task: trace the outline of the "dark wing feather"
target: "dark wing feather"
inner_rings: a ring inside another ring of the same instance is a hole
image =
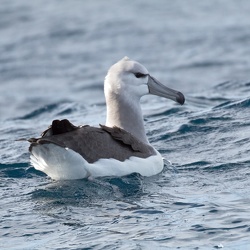
[[[74,130],[78,128],[78,127],[69,122],[67,119],[62,119],[64,120],[53,120],[52,125],[40,135],[43,136],[41,137],[53,135],[60,134],[73,131]]]
[[[146,152],[145,151],[148,145],[146,145],[142,142],[140,141],[131,134],[128,132],[120,128],[115,126],[113,127],[108,127],[100,124],[100,127],[107,132],[114,138],[112,139],[118,140],[122,142],[127,145],[131,146],[134,151],[142,152]]]
[[[53,121],[52,126],[47,130],[45,132],[41,138],[35,139],[33,138],[29,140],[31,143],[29,151],[32,151],[32,147],[36,146],[37,144],[52,143],[62,147],[69,148],[80,154],[86,160],[90,163],[93,163],[102,158],[113,158],[123,162],[131,156],[136,156],[142,158],[146,158],[155,153],[154,149],[149,145],[143,143],[126,131],[117,127],[110,128],[103,125],[99,128],[87,126],[77,127],[72,124],[67,120],[62,121]]]

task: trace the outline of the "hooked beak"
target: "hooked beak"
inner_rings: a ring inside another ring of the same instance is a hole
[[[179,104],[183,105],[185,101],[185,98],[183,94],[182,93],[167,87],[162,84],[157,80],[151,76],[149,74],[148,77],[148,85],[149,93],[155,95],[167,98],[179,103]]]

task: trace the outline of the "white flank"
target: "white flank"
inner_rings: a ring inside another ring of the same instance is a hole
[[[54,144],[43,144],[32,147],[31,163],[36,169],[41,171],[45,173],[53,179],[58,180],[80,179],[84,178],[93,177],[116,176],[124,176],[135,172],[140,174],[143,176],[150,176],[155,175],[161,172],[163,168],[164,163],[162,158],[159,152],[156,150],[157,154],[146,158],[141,158],[133,156],[123,162],[113,159],[101,159],[94,163],[89,163],[79,154],[72,150],[67,148],[63,148]]]

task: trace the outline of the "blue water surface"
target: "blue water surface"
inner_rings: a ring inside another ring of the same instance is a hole
[[[250,69],[250,2],[246,0],[206,0],[202,1],[188,0],[127,1],[123,0],[97,1],[2,0],[0,7],[0,195],[0,249],[26,250],[55,249],[235,249],[250,249]],[[145,117],[145,125],[150,142],[165,157],[165,167],[161,174],[147,178],[134,174],[120,178],[102,178],[94,180],[54,181],[32,167],[29,162],[28,143],[17,139],[36,137],[51,124],[51,120],[66,118],[77,125],[84,124],[96,125],[105,123],[106,110],[103,89],[103,81],[109,67],[124,56],[128,56],[146,66],[152,75],[168,86],[182,91],[186,97],[185,105],[181,106],[160,97],[148,96],[142,98],[142,106]]]

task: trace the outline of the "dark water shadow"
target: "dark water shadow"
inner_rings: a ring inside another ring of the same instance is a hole
[[[30,165],[28,162],[21,162],[17,163],[10,163],[8,164],[0,163],[0,177],[5,178],[35,178],[39,176],[47,176],[43,172],[36,170],[32,167]]]
[[[83,179],[79,180],[55,181],[40,187],[33,191],[31,194],[32,199],[39,205],[39,203],[44,205],[57,206],[67,205],[74,206],[89,206],[97,202],[99,203],[102,201],[113,200],[128,199],[137,197],[143,194],[142,177],[138,174],[134,173],[127,176],[121,177],[108,177],[95,179],[91,180]]]

